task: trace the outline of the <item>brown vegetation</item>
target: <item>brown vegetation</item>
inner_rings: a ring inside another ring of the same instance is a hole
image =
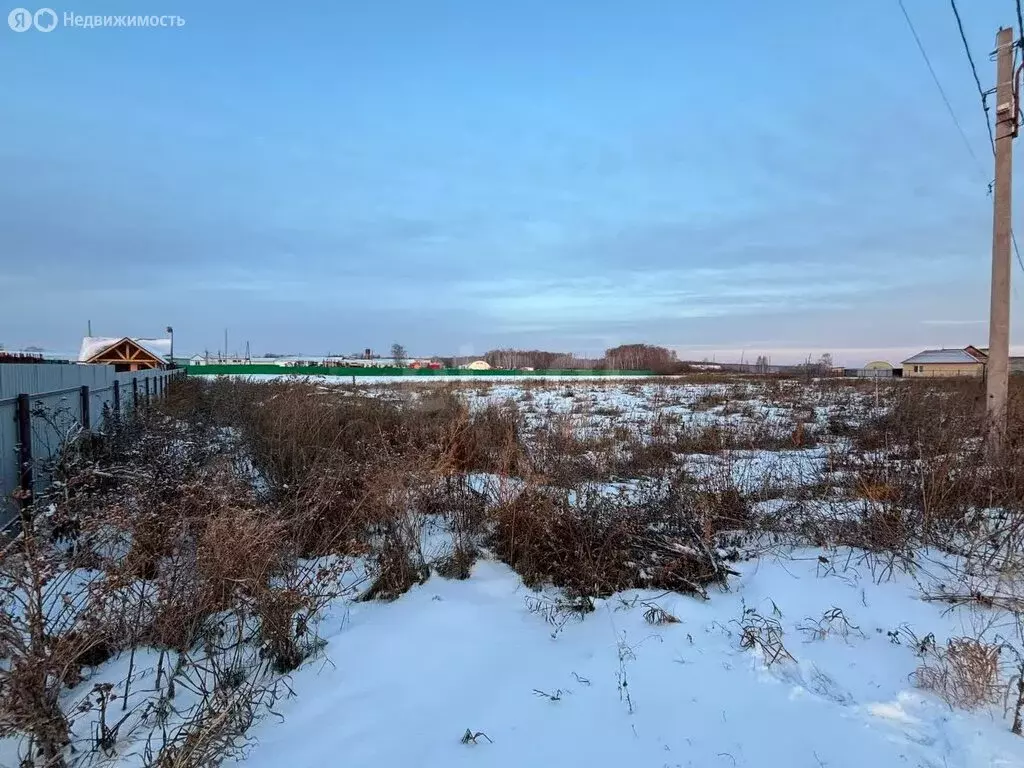
[[[354,589],[349,556],[363,557],[369,571],[359,599],[394,599],[435,572],[449,578],[467,578],[484,551],[511,565],[529,587],[560,586],[573,612],[585,612],[594,598],[632,587],[653,587],[705,597],[732,574],[728,561],[767,542],[855,547],[880,577],[913,565],[921,546],[937,547],[975,566],[1019,567],[1024,545],[1024,387],[1015,381],[1005,450],[994,456],[983,447],[983,402],[978,382],[895,382],[885,387],[876,410],[873,390],[859,382],[829,382],[811,387],[793,381],[731,382],[689,402],[668,388],[647,392],[651,380],[613,384],[645,406],[598,405],[572,384],[532,382],[521,402],[469,404],[490,386],[424,386],[361,390],[296,380],[267,383],[185,380],[176,382],[158,411],[106,425],[104,438],[78,444],[50,469],[57,482],[40,499],[22,536],[0,558],[0,736],[19,734],[27,739],[26,765],[65,765],[69,748],[110,754],[126,742],[148,741],[154,765],[208,765],[242,748],[247,726],[277,698],[281,677],[318,652],[317,618],[332,599]],[[113,688],[96,688],[75,717],[101,723],[96,735],[77,732],[60,698],[106,660],[126,654],[132,663],[119,691],[137,684],[137,657],[157,656],[152,674],[162,707],[187,687],[191,702],[172,726],[151,727],[155,713],[111,699]],[[923,661],[917,681],[959,706],[983,705],[1003,682],[989,646],[959,639]],[[789,659],[777,621],[749,611],[739,619],[741,647],[759,649],[771,664]],[[823,467],[794,480],[742,462],[766,456],[807,456],[809,448]],[[1021,612],[1006,595],[974,591],[939,596]],[[617,367],[653,367],[647,349],[609,350]],[[450,546],[440,554],[423,552],[424,530],[434,524],[447,534]],[[671,623],[673,616],[648,605],[650,623]],[[555,399],[563,405],[544,413],[537,404]]]

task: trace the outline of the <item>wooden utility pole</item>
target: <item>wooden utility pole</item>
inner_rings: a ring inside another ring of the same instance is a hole
[[[995,165],[991,295],[987,371],[987,411],[990,447],[996,448],[1000,445],[1006,429],[1009,361],[1009,328],[1012,224],[1011,220],[1012,142],[1017,133],[1017,106],[1015,96],[1014,48],[1013,29],[1004,27],[997,34],[997,65],[995,139]]]

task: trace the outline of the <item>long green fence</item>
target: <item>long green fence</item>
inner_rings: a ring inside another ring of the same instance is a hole
[[[334,367],[312,366],[282,366],[270,364],[212,364],[187,366],[187,374],[208,376],[227,375],[265,375],[371,377],[386,377],[401,376],[405,377],[458,376],[491,377],[606,376],[652,376],[652,371],[612,370],[582,370],[578,369],[525,371],[517,370],[423,369],[415,369],[391,367]]]

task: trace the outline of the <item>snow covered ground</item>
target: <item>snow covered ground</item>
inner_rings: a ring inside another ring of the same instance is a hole
[[[329,605],[317,629],[325,647],[287,677],[288,695],[251,728],[242,764],[257,767],[343,765],[633,768],[906,766],[940,768],[1024,765],[1024,739],[1009,732],[1016,695],[1010,646],[1024,647],[1019,616],[974,604],[954,607],[933,597],[957,584],[964,565],[936,552],[915,552],[915,567],[889,569],[861,550],[789,547],[747,531],[750,559],[732,562],[728,588],[711,587],[708,600],[674,593],[632,590],[595,600],[592,613],[572,613],[559,589],[532,590],[485,546],[466,581],[432,576],[392,602],[356,600],[373,559],[351,559],[344,594]],[[609,438],[632,446],[662,440],[673,449],[653,473],[587,480],[586,489],[627,495],[675,470],[704,492],[737,491],[750,505],[752,522],[769,516],[859,521],[869,505],[843,482],[855,452],[841,428],[875,412],[868,389],[829,390],[797,382],[712,384],[643,380],[499,381],[469,377],[453,387],[435,378],[395,378],[410,388],[359,376],[369,392],[415,398],[455,390],[474,414],[495,406],[513,406],[531,430],[559,424],[580,440]],[[1005,647],[998,679],[981,703],[969,710],[951,707],[920,674],[940,667],[947,641],[960,637]],[[121,693],[129,659],[123,654],[88,672],[86,680],[64,694],[65,711],[106,681]],[[487,471],[465,478],[490,508],[510,503],[528,481]],[[753,435],[751,446],[682,450],[676,433],[718,428]],[[422,543],[426,562],[435,565],[451,539],[435,515]],[[108,756],[111,765],[146,765],[143,753],[135,748]],[[144,680],[152,677],[156,654],[145,650],[132,660]],[[17,765],[18,742],[0,741],[0,766]],[[74,732],[85,739],[91,726],[84,715]],[[571,503],[582,487],[564,486]],[[322,384],[343,385],[350,381],[326,377]]]
[[[287,765],[474,766],[515,767],[531,765],[590,766],[781,766],[924,766],[936,768],[1024,765],[1024,740],[1010,733],[1000,706],[974,713],[952,710],[940,698],[914,687],[913,674],[922,661],[913,638],[974,635],[984,617],[920,600],[920,586],[909,576],[874,584],[865,567],[845,566],[846,554],[799,550],[787,558],[745,562],[728,592],[714,591],[709,602],[677,595],[633,591],[597,601],[595,612],[557,627],[529,608],[542,597],[524,588],[514,572],[495,561],[480,561],[466,582],[434,578],[394,602],[337,605],[321,630],[329,641],[325,659],[312,662],[293,675],[296,697],[275,706],[284,722],[269,717],[252,731],[258,741],[244,763],[254,768]],[[763,651],[742,648],[743,626],[753,621],[747,610],[778,621],[789,658],[770,663]],[[655,604],[680,620],[656,627],[643,616]],[[843,618],[822,619],[837,607]]]
[[[621,380],[638,377],[630,375],[583,374],[531,376],[527,374],[491,374],[486,376],[474,375],[435,375],[413,374],[393,376],[358,375],[350,376],[308,376],[284,373],[276,374],[231,375],[235,378],[241,378],[252,381],[267,381],[283,379],[303,379],[328,384],[340,384],[373,385],[403,383],[424,383],[466,382],[487,383],[497,380],[524,382],[595,380]],[[194,375],[203,375],[197,371]]]

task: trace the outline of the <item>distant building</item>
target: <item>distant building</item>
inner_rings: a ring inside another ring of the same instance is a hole
[[[461,367],[469,370],[491,370],[491,365],[483,360],[476,360],[465,365]]]
[[[965,376],[980,377],[985,373],[985,354],[973,347],[962,349],[946,349],[926,350],[903,361],[903,378],[940,377],[954,377]]]
[[[1011,374],[1024,374],[1024,356],[1011,356],[1009,359],[1009,369]],[[975,350],[976,353],[982,356],[987,360],[988,348],[980,348],[968,347],[967,350]]]
[[[84,337],[82,343],[78,359],[78,363],[114,365],[116,371],[135,371],[167,368],[170,357],[171,342],[170,338],[160,339],[149,339],[125,337]]]
[[[895,374],[895,370],[893,365],[885,361],[872,361],[867,363],[864,367],[855,371],[854,375],[860,378],[892,378]]]

